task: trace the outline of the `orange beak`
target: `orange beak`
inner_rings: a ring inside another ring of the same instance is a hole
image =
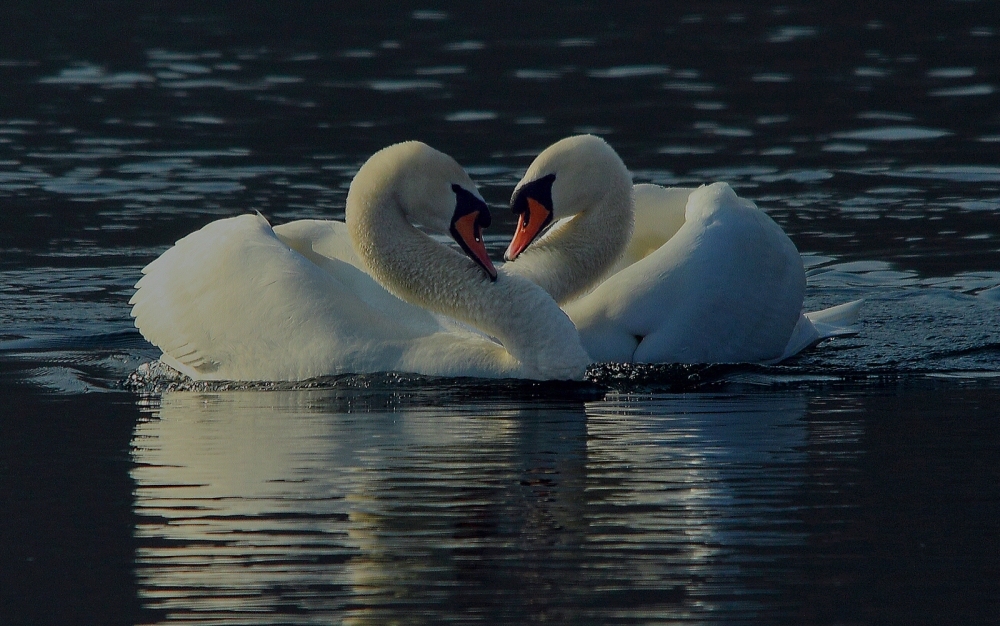
[[[454,221],[452,228],[452,234],[469,257],[482,267],[492,281],[497,281],[497,272],[488,255],[481,235],[480,216],[479,210],[465,215]]]
[[[529,210],[520,214],[516,231],[504,256],[506,261],[512,261],[528,247],[540,233],[544,226],[548,224],[551,218],[551,212],[542,204],[530,196],[527,200]]]

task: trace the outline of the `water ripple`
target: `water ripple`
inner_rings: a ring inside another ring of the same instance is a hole
[[[662,75],[668,73],[670,68],[662,65],[636,65],[632,66],[621,66],[602,69],[594,69],[588,71],[588,76],[596,78],[622,79]]]
[[[140,84],[155,82],[155,78],[147,74],[138,72],[130,72],[108,73],[104,68],[93,65],[82,65],[62,70],[58,75],[39,78],[38,82],[42,84],[82,86],[80,85],[96,85],[113,88],[125,88],[134,87]]]
[[[993,94],[997,89],[991,84],[980,84],[973,85],[932,90],[929,93],[930,96],[939,97],[957,97],[984,96]]]
[[[839,139],[847,139],[877,141],[902,141],[935,139],[951,135],[951,131],[911,126],[888,126],[884,127],[834,133],[832,136]]]

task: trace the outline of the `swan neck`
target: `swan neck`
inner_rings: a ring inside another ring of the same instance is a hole
[[[503,367],[510,376],[536,378],[581,378],[589,360],[572,323],[545,292],[526,280],[501,273],[496,282],[491,282],[479,266],[456,250],[438,243],[410,223],[394,194],[389,192],[365,199],[348,197],[347,221],[356,250],[373,277],[389,291],[403,300],[470,325],[499,341],[511,358]]]
[[[624,176],[616,177],[605,186],[602,193],[585,206],[575,207],[576,212],[568,221],[558,224],[548,233],[522,253],[516,260],[507,264],[508,271],[525,277],[539,285],[561,304],[574,300],[588,291],[603,279],[626,250],[634,229],[634,204],[631,180],[626,171]]]

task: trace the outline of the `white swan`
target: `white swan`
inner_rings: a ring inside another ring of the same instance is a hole
[[[782,360],[827,337],[850,332],[845,327],[857,320],[860,301],[805,315],[801,314],[806,280],[802,261],[793,243],[775,222],[748,200],[739,198],[725,182],[692,189],[666,189],[652,185],[632,185],[630,173],[613,149],[600,138],[585,135],[564,139],[546,149],[533,162],[512,195],[511,208],[520,215],[517,229],[505,256],[505,271],[521,275],[539,284],[561,304],[577,326],[586,350],[595,361],[697,363],[726,362],[772,362]]]
[[[369,159],[353,179],[346,202],[346,222],[300,221],[273,228],[259,214],[219,220],[184,238],[145,268],[131,300],[136,325],[146,339],[163,350],[162,361],[193,378],[219,380],[300,380],[322,375],[397,371],[446,376],[511,377],[542,379],[580,379],[589,361],[573,325],[547,293],[527,280],[494,270],[480,236],[480,228],[489,224],[489,211],[469,177],[453,159],[416,141],[386,147]],[[438,233],[450,233],[470,257],[432,240],[413,224]]]

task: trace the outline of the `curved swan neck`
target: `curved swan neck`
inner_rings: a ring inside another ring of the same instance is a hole
[[[556,224],[547,234],[530,246],[514,261],[505,266],[509,272],[523,276],[539,285],[561,305],[582,295],[607,274],[624,252],[632,235],[634,224],[634,206],[631,178],[623,163],[620,168],[606,169],[602,180],[594,182],[599,192],[590,197],[589,203],[561,210],[574,213],[569,219]]]
[[[537,378],[581,378],[589,361],[573,324],[544,291],[525,280],[501,272],[494,284],[475,263],[455,250],[438,243],[412,225],[399,199],[400,195],[394,177],[377,176],[371,181],[360,171],[348,195],[346,219],[356,250],[374,278],[392,293],[401,299],[468,324],[499,340],[512,358],[503,368],[510,375]]]

